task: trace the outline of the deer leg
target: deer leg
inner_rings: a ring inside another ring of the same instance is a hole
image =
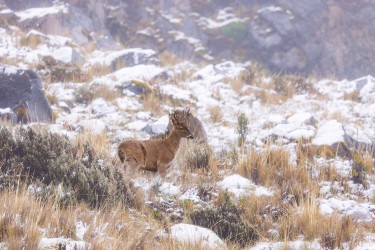
[[[171,163],[167,163],[169,164],[158,164],[158,173],[161,179],[164,180],[167,174],[167,170],[171,167]]]
[[[132,157],[125,159],[125,165],[124,163],[125,169],[126,171],[128,176],[132,176],[134,173],[138,168],[138,164],[136,160]]]

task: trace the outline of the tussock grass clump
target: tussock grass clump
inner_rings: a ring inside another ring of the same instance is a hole
[[[85,73],[88,75],[88,79],[90,79],[90,80],[96,77],[110,74],[112,71],[112,69],[108,66],[103,64],[97,63],[88,68]]]
[[[220,107],[218,106],[211,106],[213,107],[209,107],[208,112],[209,110],[210,118],[211,122],[216,123],[221,122],[223,117],[223,115]]]
[[[183,158],[183,164],[187,167],[191,169],[209,169],[210,165],[210,162],[213,156],[213,154],[212,150],[208,144],[198,144],[189,142],[185,145],[183,149],[184,153],[182,153]]]
[[[123,175],[120,170],[112,166],[108,159],[103,155],[99,155],[95,152],[90,144],[83,144],[83,151],[77,146],[72,146],[67,138],[51,133],[39,134],[29,128],[17,131],[14,138],[5,128],[0,128],[0,143],[4,145],[0,151],[0,167],[2,174],[0,177],[0,184],[2,188],[9,186],[15,187],[20,178],[24,184],[26,183],[35,185],[42,188],[37,193],[43,197],[47,196],[56,189],[61,191],[60,199],[66,204],[79,201],[84,201],[93,206],[98,206],[111,201],[127,201],[126,190],[123,181]]]
[[[244,217],[248,223],[254,226],[259,233],[259,235],[266,236],[276,240],[279,239],[279,235],[274,233],[270,235],[270,230],[274,228],[275,223],[281,220],[283,217],[288,215],[290,208],[290,206],[281,202],[281,199],[279,195],[275,195],[271,197],[267,196],[259,196],[251,195],[251,196],[240,198],[240,206],[244,212]]]
[[[153,115],[160,116],[163,112],[162,108],[161,107],[163,103],[163,99],[162,96],[156,93],[150,93],[142,96],[144,109],[151,112]]]
[[[264,151],[260,152],[250,149],[245,158],[240,161],[238,173],[252,180],[259,185],[263,185],[268,187],[272,186],[276,186],[278,190],[280,190],[281,194],[285,196],[291,196],[295,202],[299,203],[301,199],[305,197],[308,192],[315,192],[317,187],[316,183],[314,183],[310,177],[309,171],[305,164],[292,165],[289,161],[289,153],[282,149],[276,149],[266,148]]]
[[[362,240],[363,236],[361,232],[361,228],[355,223],[351,217],[347,216],[341,217],[336,214],[329,218],[326,218],[323,224],[319,226],[319,232],[320,232],[319,236],[322,247],[329,249],[335,249],[340,248],[340,249],[344,247],[344,243],[348,244],[350,249],[354,248],[358,243]]]
[[[277,176],[276,173],[279,170],[288,168],[289,164],[289,153],[280,149],[274,150],[269,148],[264,151],[260,152],[250,149],[246,156],[240,163],[238,170],[240,174],[252,180],[259,185],[271,186],[276,179]]]
[[[104,85],[98,85],[90,86],[86,84],[82,84],[74,94],[75,101],[79,103],[82,103],[87,105],[91,103],[94,99],[98,98],[102,98],[107,101],[112,101],[118,97],[119,97],[119,94],[117,90],[110,89],[108,86]]]
[[[316,199],[307,199],[302,201],[300,206],[302,210],[301,212],[295,211],[287,216],[284,216],[281,220],[280,234],[284,240],[293,240],[297,238],[300,234],[304,235],[309,241],[318,237],[320,233],[324,219],[323,215],[319,212],[319,208],[316,203]]]

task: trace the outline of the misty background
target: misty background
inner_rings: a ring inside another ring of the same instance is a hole
[[[67,0],[63,1],[51,0],[0,0],[0,26],[16,25],[26,32],[35,29],[44,33],[71,37],[80,46],[94,45],[102,49],[115,49],[119,46],[149,48],[161,53],[166,52],[176,55],[182,59],[187,59],[194,62],[215,63],[225,60],[258,62],[273,73],[278,74],[293,73],[306,76],[354,79],[372,73],[375,65],[375,24],[375,4],[370,0],[347,1],[327,0],[235,0],[231,1],[221,0],[192,0],[188,1],[176,0]],[[47,7],[60,4],[64,11],[41,17],[23,20],[13,12],[3,11],[8,8],[16,12],[31,8]]]

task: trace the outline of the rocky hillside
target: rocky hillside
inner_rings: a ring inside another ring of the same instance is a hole
[[[116,48],[116,41],[125,46],[155,49],[159,53],[173,53],[184,59],[208,62],[213,62],[224,59],[244,62],[249,60],[257,61],[275,73],[297,73],[301,75],[313,75],[321,77],[355,78],[372,73],[374,66],[374,33],[373,26],[375,5],[370,0],[362,0],[351,3],[347,1],[297,0],[286,1],[278,0],[260,1],[256,0],[246,1],[239,0],[231,1],[154,1],[146,0],[142,1],[92,0],[85,1],[73,0],[62,1],[42,0],[25,1],[17,0],[2,0],[3,6],[0,15],[0,23],[19,26],[26,33],[32,28],[44,33],[71,37],[76,44],[88,46],[96,46],[102,49]],[[49,8],[43,14],[35,15],[25,8],[51,7],[58,6],[57,10]]]

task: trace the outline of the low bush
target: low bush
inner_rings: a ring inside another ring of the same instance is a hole
[[[225,203],[216,208],[200,210],[194,212],[189,216],[195,225],[201,226],[212,229],[220,238],[234,242],[240,245],[242,248],[256,241],[259,237],[255,229],[248,224],[246,222],[242,217],[242,211],[235,206],[229,203]]]
[[[103,155],[98,155],[89,144],[85,144],[82,151],[81,147],[72,145],[66,137],[51,133],[39,134],[29,128],[27,129],[22,128],[13,135],[5,128],[0,128],[0,144],[5,146],[0,147],[0,188],[15,187],[18,182],[33,186],[39,186],[34,190],[39,190],[37,194],[42,196],[51,195],[53,192],[58,191],[60,200],[65,204],[72,202],[84,201],[93,206],[98,206],[110,202],[127,201],[127,194],[125,185],[124,185],[122,172],[114,167],[110,163]]]

